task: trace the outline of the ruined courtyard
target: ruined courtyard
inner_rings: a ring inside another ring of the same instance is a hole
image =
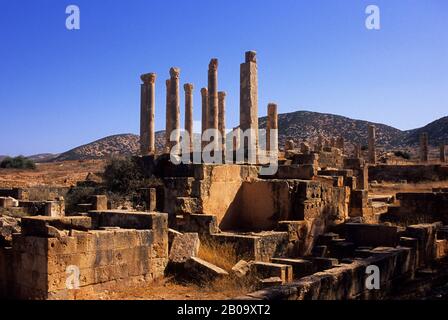
[[[266,130],[259,130],[258,65],[256,52],[248,50],[240,67],[240,86],[239,125],[231,130],[226,127],[226,92],[218,90],[218,59],[210,59],[207,87],[201,88],[202,133],[193,133],[193,84],[184,84],[184,125],[181,129],[180,69],[172,67],[166,82],[166,125],[164,146],[157,148],[155,134],[155,95],[157,76],[153,72],[141,75],[140,155],[133,158],[147,184],[139,190],[141,205],[136,206],[129,202],[118,205],[104,193],[87,194],[88,201],[68,204],[66,200],[70,190],[102,190],[101,174],[91,174],[71,187],[44,184],[5,187],[0,190],[0,297],[12,299],[123,299],[129,298],[208,299],[268,299],[303,300],[389,299],[418,296],[448,282],[447,262],[448,248],[448,169],[445,145],[431,146],[428,133],[421,134],[418,153],[414,158],[379,161],[379,156],[387,157],[376,141],[377,129],[374,124],[367,127],[367,148],[346,142],[341,136],[328,138],[318,134],[308,141],[297,141],[295,136],[279,142],[277,103],[268,103]],[[366,282],[369,266],[377,266],[380,272],[379,288],[368,288]],[[179,295],[154,296],[151,287],[179,291]],[[223,163],[212,163],[202,158],[204,149],[209,151]],[[266,160],[275,159],[275,171],[268,175],[264,169],[273,164]],[[203,139],[207,130],[220,139]],[[173,164],[173,159],[182,157],[188,160]],[[182,149],[172,152],[175,145],[182,145]]]

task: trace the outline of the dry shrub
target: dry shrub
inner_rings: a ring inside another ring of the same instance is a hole
[[[198,257],[223,269],[229,272],[231,269],[239,260],[236,253],[236,249],[234,244],[228,243],[219,243],[211,241],[202,241],[199,250]]]
[[[230,273],[232,268],[240,259],[237,254],[235,245],[231,243],[219,243],[211,241],[202,241],[199,250],[198,257],[223,269]],[[246,276],[241,278],[231,275],[224,277],[213,280],[202,285],[204,289],[216,292],[225,292],[229,294],[233,294],[235,297],[244,293],[252,291],[256,287],[257,279],[251,276]]]

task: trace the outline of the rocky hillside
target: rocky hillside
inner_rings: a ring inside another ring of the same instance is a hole
[[[305,111],[298,111],[292,113],[280,114],[278,118],[279,132],[279,145],[283,147],[284,141],[288,138],[292,138],[296,141],[301,141],[306,140],[310,142],[316,141],[319,134],[328,139],[335,138],[340,136],[344,137],[345,141],[367,145],[368,126],[372,124],[376,126],[376,130],[378,144],[388,148],[392,148],[397,147],[399,142],[404,138],[405,132],[387,125],[360,120],[356,120],[341,116],[331,114],[327,114]],[[259,122],[260,128],[266,128],[266,117],[262,117]]]
[[[430,143],[436,146],[443,142],[448,143],[448,116],[433,122],[422,128],[406,131],[402,131],[387,125],[360,120],[356,120],[341,116],[330,114],[325,114],[307,111],[299,111],[279,115],[279,145],[283,146],[286,139],[291,136],[296,142],[306,140],[312,143],[316,141],[319,134],[322,134],[325,138],[330,139],[334,137],[343,136],[347,142],[359,143],[363,145],[367,145],[367,137],[368,125],[373,124],[377,127],[377,137],[378,145],[387,149],[413,148],[418,144],[420,132],[428,132],[430,137]],[[104,158],[113,155],[134,155],[139,153],[139,136],[132,134],[120,134],[107,137],[65,152],[53,158],[54,161]],[[156,135],[156,148],[161,151],[164,144],[164,131],[158,131]],[[260,120],[260,128],[265,128],[267,119],[263,116]]]
[[[139,147],[139,136],[132,134],[120,134],[106,137],[93,142],[70,150],[61,154],[53,160],[55,161],[74,160],[80,160],[102,158],[113,155],[133,155],[138,153]]]
[[[404,143],[406,145],[419,145],[419,137],[421,133],[426,132],[429,136],[429,140],[430,144],[435,145],[439,145],[443,143],[448,144],[448,117],[444,117],[437,120],[421,128],[410,130],[405,132],[406,136]]]

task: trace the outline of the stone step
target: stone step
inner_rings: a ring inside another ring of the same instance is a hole
[[[312,250],[312,256],[317,257],[326,257],[328,253],[328,246],[326,245],[317,245],[319,246],[314,246]]]
[[[310,261],[303,259],[278,258],[273,258],[270,260],[274,263],[276,263],[290,265],[292,266],[293,274],[293,279],[296,280],[301,278],[312,274],[313,272],[313,263]]]
[[[263,279],[274,277],[278,277],[281,278],[282,282],[285,283],[291,282],[293,279],[293,270],[291,265],[275,263],[255,261],[250,266],[251,270],[251,274],[255,274],[258,278]]]
[[[303,259],[305,259],[311,261],[313,265],[313,273],[314,273],[326,270],[334,267],[339,264],[339,263],[338,259],[333,258],[313,257],[307,257]]]

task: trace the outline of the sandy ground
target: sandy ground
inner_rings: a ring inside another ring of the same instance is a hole
[[[99,173],[103,171],[106,162],[103,160],[88,160],[84,161],[69,161],[37,164],[36,170],[2,169],[0,169],[0,188],[21,187],[29,187],[38,185],[55,186],[70,186],[75,185],[77,181],[83,181],[89,173]]]

